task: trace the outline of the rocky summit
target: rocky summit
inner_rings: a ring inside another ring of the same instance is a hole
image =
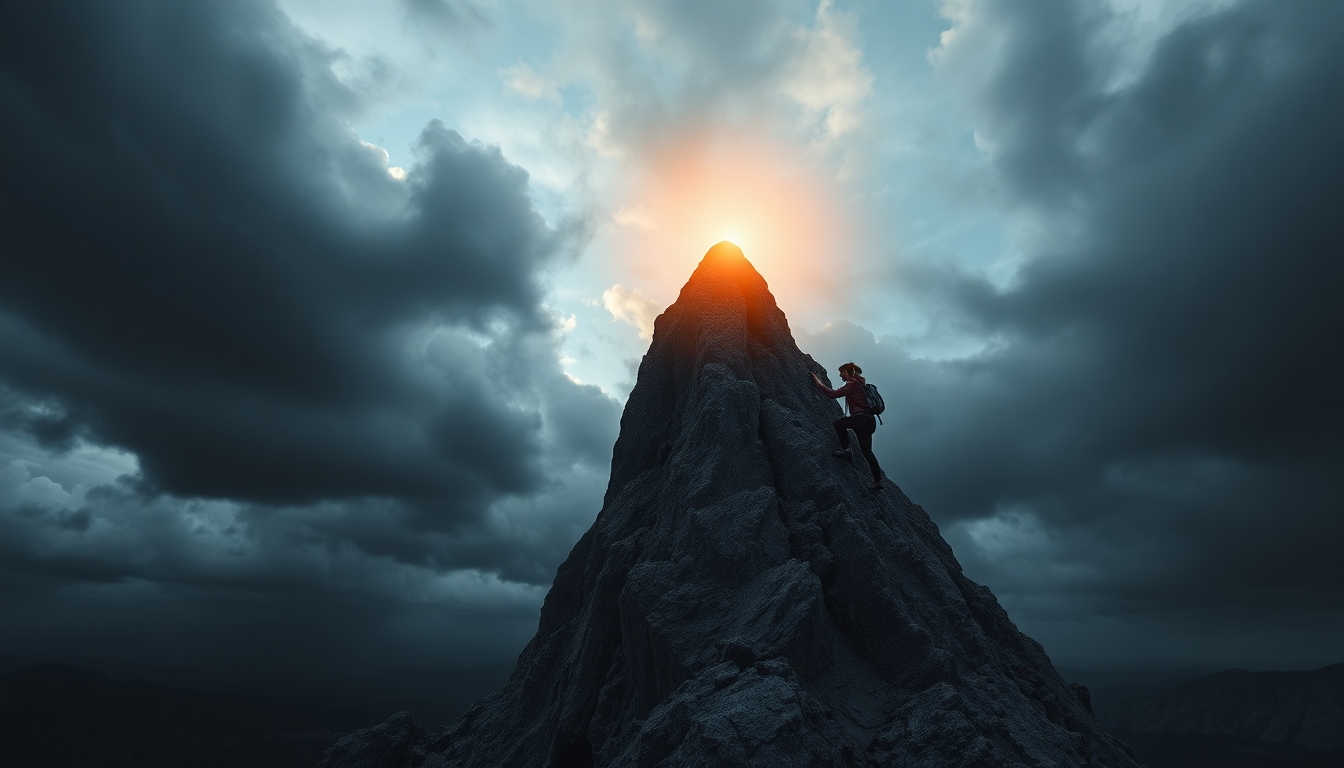
[[[323,768],[363,766],[771,766],[929,766],[1134,766],[1129,748],[1100,729],[1082,688],[1064,682],[1039,644],[1019,631],[988,589],[967,578],[930,517],[889,481],[881,492],[866,491],[868,466],[832,458],[839,404],[818,394],[809,377],[826,371],[797,347],[766,283],[734,244],[720,243],[707,253],[671,307],[660,317],[623,415],[602,510],[560,568],[544,604],[536,636],[523,651],[508,685],[475,705],[453,725],[427,733],[403,715],[345,738],[325,755]]]

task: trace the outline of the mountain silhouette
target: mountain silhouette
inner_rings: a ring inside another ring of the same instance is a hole
[[[505,688],[477,703],[453,725],[428,734],[403,715],[345,738],[327,753],[322,766],[837,766],[1135,766],[1127,746],[1102,731],[1086,702],[1086,690],[1063,681],[1039,644],[1017,630],[989,590],[968,580],[932,520],[893,484],[871,494],[866,466],[835,460],[831,422],[842,414],[837,403],[818,394],[809,376],[826,372],[798,347],[765,282],[735,245],[721,242],[706,254],[672,306],[661,315],[626,406],[602,510],[559,569],[541,612],[539,627]]]

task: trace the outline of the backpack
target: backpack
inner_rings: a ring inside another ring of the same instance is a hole
[[[877,419],[879,423],[882,423],[881,415],[885,409],[885,405],[882,397],[875,386],[875,385],[865,382],[864,387],[865,396],[868,404],[868,412],[874,415]]]

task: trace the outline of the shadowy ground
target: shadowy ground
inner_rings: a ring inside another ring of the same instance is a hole
[[[500,665],[464,670],[446,669],[402,670],[346,682],[346,691],[318,696],[287,696],[208,692],[160,685],[141,680],[115,681],[96,671],[61,665],[37,665],[0,675],[0,764],[8,768],[175,768],[186,765],[202,768],[312,768],[330,745],[347,732],[381,721],[396,711],[409,710],[424,722],[436,725],[452,721],[474,701],[503,685],[509,670]]]
[[[1130,744],[1138,761],[1149,768],[1337,768],[1344,765],[1344,750],[1325,750],[1309,751],[1286,745],[1266,745],[1250,740],[1218,735],[1176,733],[1168,734],[1137,734],[1113,731],[1114,735]]]
[[[1090,686],[1093,708],[1105,729],[1130,744],[1138,761],[1151,768],[1322,768],[1344,766],[1344,664],[1309,670],[1281,671],[1211,670],[1193,666],[1163,669],[1059,668],[1067,680]]]

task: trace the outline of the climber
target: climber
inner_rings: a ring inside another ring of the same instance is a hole
[[[816,374],[812,373],[813,382],[824,394],[832,398],[844,397],[850,414],[833,421],[833,426],[839,439],[841,449],[833,452],[833,456],[847,460],[852,460],[848,431],[852,429],[858,438],[859,446],[869,466],[872,476],[868,489],[874,491],[882,489],[882,472],[872,449],[872,439],[877,423],[875,415],[870,412],[861,368],[851,361],[840,366],[839,375],[846,383],[838,389],[829,389]]]

